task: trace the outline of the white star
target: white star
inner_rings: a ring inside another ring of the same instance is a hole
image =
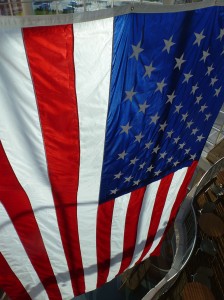
[[[155,92],[158,91],[160,91],[162,94],[163,88],[168,84],[164,83],[165,78],[160,82],[155,83],[157,84],[157,88],[156,88]]]
[[[146,100],[143,104],[139,104],[140,110],[139,108],[139,112],[142,112],[144,115],[146,110],[150,105],[147,105],[146,102]]]
[[[165,46],[164,47],[162,51],[162,52],[166,50],[168,54],[170,52],[170,48],[176,43],[172,42],[172,40],[173,36],[172,35],[169,39],[169,40],[164,39]]]
[[[169,164],[173,159],[172,155],[167,161],[168,161]]]
[[[221,53],[222,56],[224,53],[224,47],[223,50]]]
[[[140,143],[142,138],[144,137],[144,134],[143,136],[141,132],[140,134],[135,136],[135,141],[133,142],[137,142],[136,141]]]
[[[194,95],[196,91],[199,87],[198,88],[198,83],[195,84],[197,85],[192,86],[192,89],[191,94],[193,94]]]
[[[146,162],[143,162],[143,163],[139,165],[139,170],[144,168],[144,167],[146,164]]]
[[[173,164],[174,168],[175,167],[180,163],[179,161],[175,161]]]
[[[144,149],[146,148],[149,149],[153,143],[154,142],[149,141],[149,142],[145,144],[145,148]]]
[[[174,69],[177,68],[180,70],[181,68],[181,66],[186,60],[183,59],[184,54],[184,52],[180,58],[175,58],[176,62],[176,66],[175,64]]]
[[[134,159],[130,160],[130,165],[135,165],[135,164],[139,159],[138,160],[136,156]]]
[[[131,176],[127,177],[125,177],[125,181],[123,182],[130,182],[133,177]]]
[[[177,144],[179,142],[180,138],[181,137],[176,137],[178,138],[174,138],[174,143]]]
[[[197,136],[197,140],[196,141],[202,142],[200,141],[206,137],[204,137],[202,136],[204,135],[199,135],[201,136]]]
[[[189,153],[191,149],[192,148],[187,148],[189,149],[185,149],[185,155],[189,154]]]
[[[196,97],[196,102],[194,103],[198,104],[199,104],[199,103],[202,99],[202,93],[200,96]]]
[[[118,154],[119,158],[118,156],[118,160],[121,159],[123,159],[124,161],[124,159],[127,154],[127,152],[123,151],[122,153]]]
[[[162,159],[160,158],[164,159],[167,154],[167,152],[162,152],[164,153],[160,153],[160,155],[159,159]]]
[[[154,165],[149,165],[151,166],[147,168],[147,172],[151,172],[154,167],[152,166]]]
[[[171,105],[173,101],[176,96],[174,93],[176,92],[174,90],[173,93],[171,95],[167,95],[168,99],[166,102],[167,103],[171,103]]]
[[[216,38],[219,39],[221,41],[224,35],[224,28],[220,28],[220,33],[218,37]]]
[[[181,103],[179,105],[175,105],[175,109],[176,108],[174,112],[175,114],[176,112],[179,113],[181,108],[183,107]]]
[[[206,118],[205,117],[205,121],[209,121],[207,120],[213,115],[209,113],[210,114],[205,114]]]
[[[187,123],[187,128],[189,128],[193,125],[194,121],[193,123],[192,120],[188,122]]]
[[[144,68],[145,66],[145,73],[143,77],[148,76],[150,79],[151,73],[155,70],[157,69],[152,66],[152,61],[151,64],[148,66],[145,65]]]
[[[167,125],[166,120],[164,123],[159,125],[160,127],[159,131],[161,131],[162,130],[163,132],[168,124]]]
[[[214,96],[218,97],[221,90],[221,85],[219,89],[215,89],[215,93]]]
[[[203,60],[205,62],[207,58],[210,54],[208,51],[210,50],[208,49],[207,51],[203,51],[203,55],[201,59],[199,60],[202,61]]]
[[[186,114],[182,114],[182,119],[180,120],[185,122],[188,116],[188,113],[184,113]]]
[[[137,92],[134,92],[134,87],[131,87],[133,88],[129,91],[125,91],[126,95],[126,99],[125,97],[124,101],[130,100],[132,103],[133,97]]]
[[[186,144],[184,141],[181,145],[180,143],[178,149],[183,149]]]
[[[214,71],[213,65],[212,63],[212,65],[207,67],[207,71],[205,75],[211,76],[210,75],[210,74],[212,71],[213,69]]]
[[[193,44],[193,45],[195,44],[199,45],[197,46],[199,47],[202,40],[203,39],[206,37],[203,35],[204,30],[202,30],[200,34],[198,33],[194,33],[196,38]]]
[[[163,171],[159,170],[154,173],[155,175],[156,176],[157,176]]]
[[[130,57],[130,58],[135,57],[135,58],[138,62],[139,55],[144,49],[140,47],[141,41],[139,41],[139,43],[135,46],[136,45],[132,45],[132,48],[133,52],[131,56]]]
[[[119,191],[118,190],[116,187],[115,189],[110,191],[112,195],[113,194],[115,194]]]
[[[139,185],[140,181],[141,180],[136,180],[138,181],[133,181],[133,185]]]
[[[211,81],[210,86],[214,86],[215,82],[219,81],[218,80],[217,77],[213,77],[212,79],[211,77]]]
[[[114,175],[114,179],[120,179],[120,178],[123,174],[124,173],[120,172]]]
[[[192,134],[195,135],[199,130],[196,128],[195,127],[192,131],[191,136]]]
[[[195,160],[196,156],[196,154],[192,155],[190,157],[191,160]]]
[[[194,76],[191,74],[191,70],[189,73],[184,73],[184,76],[185,78],[182,83],[187,82],[188,84],[189,79]]]
[[[124,133],[128,134],[130,129],[133,127],[129,125],[129,121],[125,126],[119,126],[122,128],[122,132],[121,130],[120,134]]]
[[[203,114],[204,110],[209,106],[206,106],[204,103],[203,107],[202,105],[199,112],[202,112]]]
[[[156,115],[155,115],[151,117],[150,116],[151,120],[150,125],[152,123],[156,124],[158,119],[159,119],[159,116],[157,112]]]
[[[152,153],[157,153],[159,151],[160,147],[158,145],[153,149]]]
[[[170,139],[171,137],[174,132],[172,129],[171,131],[167,132],[167,135]]]

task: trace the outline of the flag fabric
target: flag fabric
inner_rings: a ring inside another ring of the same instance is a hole
[[[223,103],[224,41],[224,30],[223,7],[216,6],[192,11],[165,13],[133,13],[92,21],[61,25],[24,28],[0,28],[0,238],[0,287],[7,292],[11,299],[21,300],[32,299],[68,299],[99,287],[124,271],[152,255],[158,254],[161,242],[167,229],[172,222],[184,197],[212,125]]]

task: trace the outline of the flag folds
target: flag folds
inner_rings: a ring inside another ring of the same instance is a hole
[[[222,80],[224,69],[224,55],[223,44],[224,30],[223,7],[211,7],[185,12],[161,13],[134,13],[93,21],[72,24],[15,29],[0,29],[0,237],[0,285],[9,295],[11,299],[53,299],[68,299],[99,287],[119,274],[157,252],[165,232],[173,220],[184,197],[212,125],[223,103],[223,91]]]

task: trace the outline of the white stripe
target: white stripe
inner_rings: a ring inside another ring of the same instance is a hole
[[[157,193],[161,180],[156,181],[152,183],[153,184],[148,185],[145,192],[143,201],[139,218],[137,234],[136,243],[132,261],[129,267],[130,268],[138,261],[141,256],[145,246],[148,234],[148,232],[151,220],[153,208],[156,200]]]
[[[78,213],[78,224],[80,244],[84,270],[86,289],[88,291],[96,288],[97,276],[96,236],[96,220],[99,192],[104,146],[106,121],[108,105],[111,64],[112,50],[113,18],[86,23],[74,24],[74,34],[75,38],[74,45],[74,59],[76,74],[76,88],[78,105],[80,134],[80,165],[77,215]]]
[[[60,236],[48,174],[44,148],[37,107],[32,83],[23,43],[22,35],[20,30],[0,30],[0,71],[0,136],[4,149],[12,167],[21,185],[25,191],[31,203],[47,252],[63,298],[64,299],[72,298],[73,292],[67,264]]]
[[[2,204],[0,202],[0,250],[11,269],[15,274],[25,289],[32,299],[45,300],[49,299],[44,287],[41,282],[28,257],[13,225],[11,220]]]
[[[130,193],[115,199],[117,200],[114,202],[114,206],[112,222],[111,235],[111,257],[109,274],[107,280],[108,281],[112,280],[118,273],[120,269],[123,253],[124,236],[125,228],[126,215],[131,195],[131,193]]]
[[[149,251],[145,256],[144,259],[148,258],[158,245],[163,235],[168,223],[173,206],[176,200],[176,198],[185,178],[188,169],[187,167],[179,170],[175,172],[168,192],[166,200],[160,220],[159,224],[158,229],[151,247]]]

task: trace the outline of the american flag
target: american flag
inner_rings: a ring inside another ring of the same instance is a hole
[[[119,274],[150,256],[158,253],[163,236],[173,219],[184,197],[212,125],[223,102],[224,41],[223,7],[211,7],[186,12],[164,13],[133,13],[105,19],[65,25],[7,29],[0,29],[0,245],[0,285],[9,295],[11,299],[21,300],[32,299],[68,299],[99,287]]]

